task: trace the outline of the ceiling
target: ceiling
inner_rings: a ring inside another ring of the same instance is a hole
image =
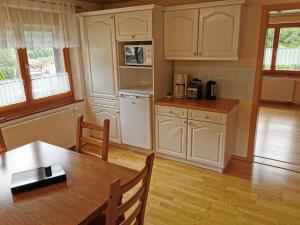
[[[105,4],[109,3],[124,2],[133,1],[131,0],[83,0],[81,1],[96,3],[100,3]]]

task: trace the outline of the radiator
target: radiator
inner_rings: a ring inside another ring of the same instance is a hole
[[[35,141],[40,140],[48,143],[66,148],[69,148],[75,145],[76,141],[76,124],[75,120],[76,116],[74,107],[72,108],[41,117],[2,128],[4,138],[8,149],[12,149]]]
[[[296,80],[294,79],[283,77],[268,77],[266,76],[263,78],[262,95],[261,99],[264,100],[270,101],[285,102],[293,102],[294,93]]]

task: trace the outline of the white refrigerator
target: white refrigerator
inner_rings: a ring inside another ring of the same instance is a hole
[[[119,92],[120,108],[121,132],[122,144],[126,144],[146,149],[152,149],[152,140],[151,117],[151,94],[140,93],[132,92],[123,91]]]

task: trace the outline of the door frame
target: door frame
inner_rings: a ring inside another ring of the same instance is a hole
[[[269,18],[269,11],[283,10],[300,9],[300,2],[295,3],[291,3],[271,5],[265,5],[262,7],[261,18],[261,25],[260,30],[258,50],[257,55],[256,72],[254,88],[252,108],[251,115],[250,126],[249,137],[247,157],[246,160],[252,162],[253,162],[254,158],[256,138],[256,132],[258,119],[258,115],[260,103],[262,89],[263,67],[263,63],[265,46],[266,34]]]

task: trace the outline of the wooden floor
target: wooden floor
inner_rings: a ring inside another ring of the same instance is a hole
[[[145,225],[239,225],[300,225],[300,173],[297,173],[272,167],[244,162],[232,159],[224,175],[218,173],[157,157],[156,156],[150,189],[146,215]],[[109,161],[118,164],[135,169],[140,169],[144,165],[145,155],[125,149],[114,147],[110,147],[109,154]]]
[[[293,106],[278,104],[268,104],[264,103],[260,108],[259,115],[257,133],[255,155],[258,156],[282,161],[295,164],[300,164],[300,108]]]

